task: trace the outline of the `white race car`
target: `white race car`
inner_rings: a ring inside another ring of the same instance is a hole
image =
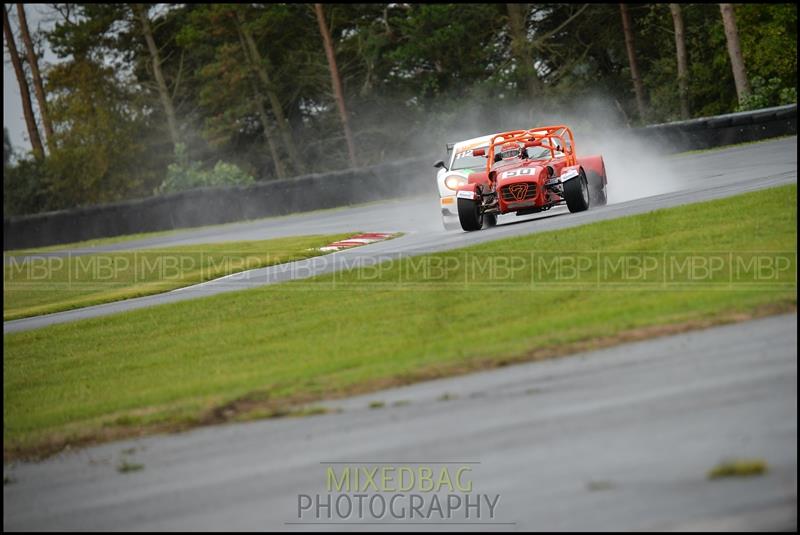
[[[443,160],[435,162],[434,167],[439,168],[436,179],[440,197],[440,206],[443,225],[446,230],[454,230],[462,228],[460,224],[456,199],[456,190],[459,186],[467,183],[467,179],[470,173],[482,170],[486,165],[486,160],[484,156],[473,156],[472,151],[480,148],[487,149],[494,134],[484,136],[463,141],[453,144],[447,144],[447,149],[450,153],[449,165],[445,165]],[[496,221],[486,221],[490,225]]]

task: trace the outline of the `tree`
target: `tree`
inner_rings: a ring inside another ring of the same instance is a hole
[[[751,5],[737,5],[735,9],[736,22],[739,33],[742,54],[751,87],[751,94],[744,104],[739,103],[739,109],[753,109],[762,107],[782,105],[797,102],[797,4],[753,4]]]
[[[673,20],[675,35],[676,54],[677,62],[677,75],[680,105],[681,111],[681,119],[687,119],[690,117],[688,92],[689,87],[688,72],[688,64],[684,32],[684,27],[680,4],[669,4]]]
[[[516,62],[516,71],[518,79],[518,90],[531,100],[539,96],[540,84],[534,66],[527,35],[527,14],[528,8],[527,4],[507,3],[507,8],[511,39],[511,50]]]
[[[64,4],[60,9],[63,17],[47,35],[56,53],[63,58],[73,57],[81,61],[103,62],[114,66],[121,73],[134,73],[134,79],[128,80],[132,85],[139,84],[140,95],[152,100],[153,109],[160,109],[168,140],[164,140],[165,147],[159,149],[160,153],[172,154],[176,142],[180,141],[177,116],[169,86],[163,67],[166,60],[161,51],[169,44],[156,39],[157,25],[151,19],[150,8],[141,4],[84,4]],[[154,138],[160,136],[157,128],[152,134]],[[173,82],[173,91],[177,89],[178,79]]]
[[[8,168],[13,157],[13,146],[10,140],[8,129],[4,126],[4,171]]]
[[[173,147],[177,147],[180,142],[180,137],[178,129],[176,116],[172,100],[162,73],[161,67],[162,63],[159,51],[154,39],[149,18],[145,7],[141,4],[131,4],[131,8],[138,19],[151,58],[153,74],[156,81],[159,95],[167,120],[168,127]]]
[[[131,196],[148,195],[161,178],[149,162],[151,150],[147,145],[145,132],[158,128],[142,110],[141,97],[135,88],[122,81],[113,68],[85,57],[56,64],[48,71],[48,89],[52,99],[50,105],[54,125],[55,147],[47,162],[47,188],[51,197],[46,209],[58,209],[81,205],[115,201]]]
[[[248,47],[244,39],[243,31],[238,32],[241,44],[241,53],[245,58],[245,64],[249,66],[247,76],[253,95],[253,100],[260,120],[262,125],[264,138],[275,166],[276,175],[279,179],[286,177],[286,171],[275,140],[272,134],[272,123],[266,111],[263,100],[263,96],[253,75],[254,67],[254,60],[250,57]]]
[[[393,25],[398,33],[397,42],[383,57],[389,64],[386,84],[392,92],[402,92],[404,99],[414,99],[423,112],[454,106],[459,99],[470,97],[475,87],[485,83],[493,84],[501,71],[508,70],[511,61],[500,37],[501,29],[508,27],[503,4],[411,4],[398,13]]]
[[[19,86],[23,107],[23,111],[30,140],[32,145],[33,153],[36,159],[44,159],[44,148],[41,141],[32,106],[29,87],[27,81],[17,49],[13,33],[10,26],[7,9],[4,4],[3,9],[3,27],[7,45]]]
[[[740,30],[739,34],[742,52],[749,76],[760,76],[765,79],[780,78],[786,88],[797,88],[797,4],[742,4],[736,6],[736,24]]]
[[[185,101],[194,103],[197,117],[197,130],[207,144],[206,164],[222,157],[252,171],[263,179],[289,177],[287,166],[291,164],[267,104],[267,97],[236,13],[242,7],[220,4],[205,4],[194,8],[181,18],[179,10],[173,13],[180,22],[175,41],[186,55],[186,63],[195,66],[185,80]],[[281,24],[269,24],[265,39],[271,41],[273,29]]]
[[[638,112],[640,119],[644,121],[647,118],[644,95],[644,90],[638,67],[634,44],[634,39],[632,31],[630,18],[626,4],[620,3],[620,9],[624,36],[629,62],[631,75],[634,87]]]
[[[321,4],[315,2],[314,7],[327,58],[331,76],[331,82],[341,121],[348,149],[349,160],[352,168],[357,166],[353,139],[349,124],[343,91],[330,34],[328,30],[322,6]]]
[[[50,150],[52,151],[53,128],[49,116],[46,96],[43,85],[39,67],[38,60],[29,31],[26,14],[23,4],[17,3],[17,10],[22,38],[26,48],[26,55],[31,72],[32,80],[47,143]]]
[[[732,4],[719,3],[724,26],[728,52],[735,83],[738,100],[741,103],[750,95],[751,91],[750,85],[748,80],[740,46],[739,37],[737,29],[735,16]]]
[[[297,173],[304,173],[305,166],[297,151],[290,127],[275,87],[268,71],[266,59],[261,54],[256,43],[251,30],[246,21],[244,15],[240,9],[235,9],[236,27],[243,37],[251,66],[257,74],[268,97],[275,120],[286,150],[289,154]]]

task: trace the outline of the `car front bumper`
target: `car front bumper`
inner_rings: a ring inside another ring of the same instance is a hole
[[[458,217],[458,211],[456,199],[456,194],[453,195],[445,196],[440,198],[440,205],[441,213],[443,217]]]

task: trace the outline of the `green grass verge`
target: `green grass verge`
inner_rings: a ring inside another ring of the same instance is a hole
[[[159,293],[195,284],[237,272],[312,257],[322,254],[317,248],[354,234],[344,234],[307,236],[255,241],[195,245],[137,251],[125,251],[61,257],[42,257],[19,260],[13,259],[4,265],[4,320],[33,316]]]
[[[244,414],[284,415],[299,404],[515,362],[547,357],[590,348],[796,308],[796,184],[725,199],[673,208],[578,227],[490,242],[461,250],[381,264],[378,268],[357,270],[167,305],[4,336],[4,457],[50,454],[66,444],[78,445],[127,436],[241,419]],[[686,258],[690,252],[713,264],[745,257],[751,270],[733,277],[724,270],[660,281],[651,273],[633,281],[600,263],[584,266],[579,276],[538,269],[536,258],[576,259],[584,258]],[[493,275],[470,266],[469,259],[500,261]],[[768,260],[753,281],[754,257]],[[789,262],[776,271],[776,259]]]

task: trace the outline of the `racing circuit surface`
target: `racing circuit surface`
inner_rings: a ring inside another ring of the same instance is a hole
[[[587,530],[686,529],[795,529],[797,522],[797,314],[789,314],[629,344],[554,360],[519,365],[326,403],[338,413],[199,428],[185,433],[118,442],[62,454],[39,463],[22,463],[5,468],[15,482],[4,486],[4,529],[222,530],[355,529],[356,525],[300,524],[297,512],[299,494],[325,493],[325,463],[343,462],[363,466],[453,462],[472,463],[475,492],[500,495],[495,517],[480,524],[422,525],[429,529]],[[796,136],[774,141],[664,159],[676,181],[636,200],[611,189],[609,206],[574,215],[562,208],[518,222],[501,219],[499,227],[472,233],[442,231],[435,196],[195,230],[100,248],[91,251],[258,239],[303,234],[356,231],[404,231],[404,237],[308,260],[304,275],[331,271],[355,262],[445,250],[494,239],[572,226],[797,182]],[[271,267],[162,295],[4,323],[5,333],[285,280],[294,272]],[[757,458],[768,463],[765,475],[709,480],[707,472],[728,458]],[[141,465],[141,470],[121,474],[117,469],[124,460]],[[614,166],[607,160],[610,185],[614,184]],[[409,522],[387,528],[411,529]],[[377,400],[383,408],[369,408]]]
[[[91,252],[174,246],[205,243],[267,239],[288,236],[358,231],[369,232],[404,232],[400,238],[298,262],[291,266],[273,266],[167,293],[35,317],[4,322],[4,333],[13,332],[209,295],[329,272],[351,266],[366,265],[386,259],[453,249],[490,240],[562,228],[651,211],[656,209],[723,197],[797,181],[797,136],[783,139],[667,158],[649,159],[637,169],[635,164],[621,159],[605,157],[609,179],[609,206],[571,215],[565,207],[557,207],[545,213],[526,217],[500,216],[497,227],[476,232],[444,231],[441,226],[436,193],[424,197],[382,202],[361,206],[184,231],[164,236],[92,248]],[[82,254],[90,251],[74,249],[70,254]]]
[[[317,520],[297,516],[299,494],[325,493],[325,463],[399,463],[472,462],[473,492],[501,495],[493,519],[483,517],[481,523],[421,525],[423,529],[588,530],[697,530],[794,529],[797,515],[797,314],[790,314],[630,344],[569,357],[430,382],[330,403],[343,411],[336,414],[218,426],[180,434],[114,443],[62,455],[38,464],[23,464],[12,470],[17,482],[4,486],[4,529],[217,530],[355,529],[355,524],[293,524]],[[769,466],[766,474],[755,477],[707,480],[706,472],[728,457],[762,458]],[[144,469],[124,474],[115,468],[126,453]],[[385,401],[384,409],[368,409],[371,400]],[[392,527],[414,528],[408,521]]]

